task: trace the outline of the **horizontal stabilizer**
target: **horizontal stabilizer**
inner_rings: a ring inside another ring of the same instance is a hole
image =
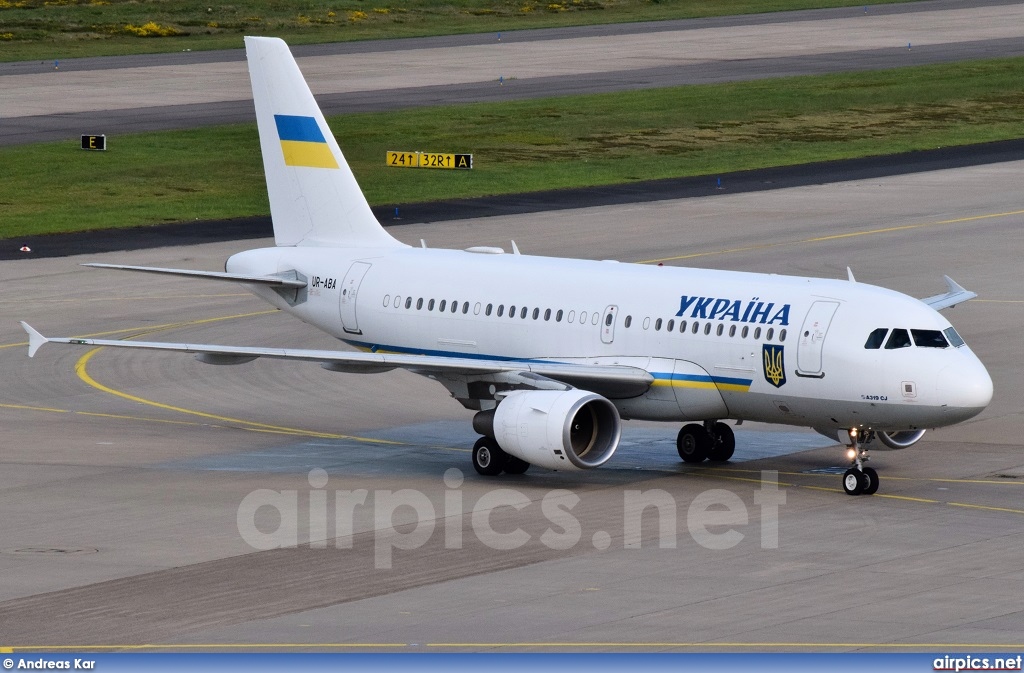
[[[306,287],[307,281],[294,271],[287,272],[279,275],[271,275],[261,276],[233,273],[164,268],[94,263],[81,264],[88,267],[123,270],[197,278],[255,284],[273,287],[298,289]]]
[[[949,290],[945,293],[920,300],[937,311],[948,308],[977,297],[978,295],[974,292],[967,290],[958,284],[948,276],[943,276]]]
[[[623,398],[643,394],[653,383],[653,376],[644,369],[625,366],[605,366],[555,362],[486,360],[428,355],[420,355],[251,347],[159,342],[151,342],[59,337],[44,337],[23,321],[22,325],[30,337],[30,355],[43,343],[50,343],[170,351],[196,354],[204,362],[219,364],[236,364],[262,357],[267,358],[315,362],[345,371],[357,373],[373,373],[392,368],[400,368],[422,373],[441,373],[465,375],[479,375],[506,372],[530,372],[588,390],[615,389]]]

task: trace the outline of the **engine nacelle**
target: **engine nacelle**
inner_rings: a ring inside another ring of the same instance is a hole
[[[877,435],[881,442],[890,449],[895,450],[904,449],[909,447],[918,442],[927,431],[921,428],[920,430],[904,431],[889,433],[878,431]]]
[[[581,470],[599,467],[611,458],[618,446],[621,432],[621,423],[617,409],[608,399],[594,393],[574,389],[566,391],[549,391],[535,390],[511,392],[500,402],[495,410],[478,413],[473,423],[476,432],[493,437],[504,451],[534,465],[557,470]]]
[[[861,431],[862,444],[870,444],[872,448],[880,450],[896,450],[908,448],[918,442],[925,435],[925,429],[890,432],[876,431]],[[840,444],[850,445],[849,431],[829,429],[814,428],[816,432],[833,440],[838,439]],[[871,441],[873,436],[877,436],[885,448],[878,447]]]

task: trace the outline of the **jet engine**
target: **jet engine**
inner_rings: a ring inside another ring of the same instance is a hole
[[[865,430],[861,430],[861,444],[871,444],[871,447],[880,450],[896,450],[908,448],[916,443],[922,438],[926,431],[925,429],[889,432]],[[838,430],[815,428],[818,433],[834,440],[838,437],[839,443],[844,444],[849,444],[848,432],[842,429]],[[885,448],[875,446],[871,440],[876,435]]]
[[[494,438],[505,452],[529,463],[550,469],[573,471],[600,467],[612,457],[620,441],[621,423],[617,409],[609,400],[597,394],[575,389],[564,391],[533,390],[510,392],[498,405],[496,409],[478,413],[473,420],[473,428],[481,434]]]
[[[908,448],[920,440],[927,431],[923,429],[908,431],[902,431],[890,433],[878,431],[877,436],[883,444],[890,449],[895,450]]]

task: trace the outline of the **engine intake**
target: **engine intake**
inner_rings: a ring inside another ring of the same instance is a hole
[[[916,443],[922,438],[926,431],[923,428],[918,430],[893,432],[894,433],[880,432],[877,433],[880,440],[887,448],[894,450],[905,449]]]
[[[581,470],[599,467],[609,460],[617,448],[621,433],[621,423],[617,409],[608,399],[594,393],[573,389],[566,391],[515,391],[507,395],[495,410],[477,413],[473,421],[473,428],[481,434],[493,437],[504,451],[534,465],[557,470]]]

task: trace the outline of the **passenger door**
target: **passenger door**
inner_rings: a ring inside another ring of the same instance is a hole
[[[805,319],[798,339],[797,366],[796,372],[798,376],[824,378],[822,358],[823,345],[830,324],[839,305],[837,301],[816,301],[811,307]]]

